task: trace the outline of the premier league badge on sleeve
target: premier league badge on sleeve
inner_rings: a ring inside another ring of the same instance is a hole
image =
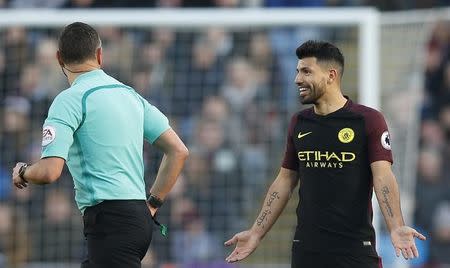
[[[381,143],[384,149],[385,148],[387,150],[391,150],[391,145],[390,136],[388,131],[385,131],[381,136]]]
[[[56,136],[56,132],[54,127],[50,126],[45,126],[43,129],[43,135],[42,142],[42,146],[46,146],[52,142],[53,142]]]

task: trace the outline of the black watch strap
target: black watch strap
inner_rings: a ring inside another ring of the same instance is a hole
[[[150,194],[147,199],[148,204],[151,206],[155,208],[160,208],[162,206],[163,202],[163,200],[162,200],[158,197],[152,194]]]

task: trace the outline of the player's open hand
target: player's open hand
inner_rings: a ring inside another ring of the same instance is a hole
[[[258,235],[254,233],[249,230],[238,233],[229,240],[225,242],[225,246],[230,246],[236,244],[236,246],[232,253],[225,260],[230,263],[239,261],[247,257],[256,249],[259,244],[261,239]]]
[[[28,182],[21,178],[19,174],[20,168],[25,165],[26,165],[26,163],[18,162],[14,168],[13,167],[12,178],[13,183],[17,188],[21,189],[27,187],[28,183]]]
[[[421,240],[426,240],[426,237],[418,232],[414,229],[410,227],[406,226],[402,226],[395,229],[391,232],[391,237],[392,243],[396,252],[397,257],[399,257],[401,253],[405,259],[410,259],[418,257],[419,253],[415,244],[414,237],[418,238]]]

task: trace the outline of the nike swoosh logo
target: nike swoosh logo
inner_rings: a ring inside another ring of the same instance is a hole
[[[298,135],[299,140],[300,139],[312,133],[312,132],[303,133],[302,135],[301,131]]]

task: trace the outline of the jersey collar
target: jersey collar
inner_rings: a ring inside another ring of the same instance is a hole
[[[82,74],[75,78],[71,86],[73,86],[81,81],[88,79],[89,79],[96,76],[103,75],[104,73],[105,72],[101,69],[96,69]]]

